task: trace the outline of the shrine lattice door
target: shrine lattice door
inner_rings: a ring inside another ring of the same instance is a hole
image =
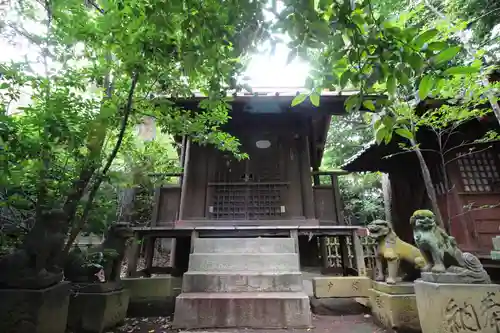
[[[250,158],[239,161],[229,154],[218,153],[214,178],[209,184],[211,188],[209,200],[209,207],[208,211],[210,219],[225,220],[271,220],[282,219],[286,217],[285,198],[288,183],[286,177],[286,172],[282,156],[282,148],[278,140],[268,140],[271,145],[266,149],[257,148],[255,142],[248,141],[243,143],[243,150],[248,154]]]

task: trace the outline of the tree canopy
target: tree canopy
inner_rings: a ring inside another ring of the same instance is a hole
[[[95,214],[101,214],[103,209],[112,215],[109,196],[123,181],[117,172],[123,169],[123,162],[131,172],[139,164],[144,172],[170,168],[175,164],[160,158],[158,143],[145,143],[145,148],[132,150],[126,157],[119,154],[121,147],[132,148],[138,144],[131,138],[133,129],[147,117],[154,117],[162,132],[171,136],[190,134],[195,141],[214,144],[221,149],[238,153],[239,141],[218,129],[228,118],[229,105],[226,98],[226,90],[237,88],[237,80],[252,49],[267,34],[262,9],[265,1],[168,1],[110,1],[48,0],[43,2],[31,1],[16,2],[4,25],[4,31],[12,37],[10,43],[29,42],[39,52],[36,58],[1,65],[2,81],[0,88],[2,103],[0,118],[1,157],[0,186],[2,190],[2,224],[29,227],[30,223],[40,223],[40,214],[47,209],[62,208],[68,217],[68,228],[72,229],[70,242]],[[163,96],[189,96],[195,91],[205,92],[208,98],[200,105],[201,111],[196,114],[182,111]],[[28,90],[32,102],[20,108],[22,113],[8,115],[9,106]],[[143,157],[155,153],[155,163],[149,163]]]
[[[187,135],[197,142],[211,144],[245,158],[237,139],[220,129],[231,115],[227,91],[242,89],[241,78],[253,51],[265,41],[281,42],[272,35],[278,32],[289,36],[290,60],[300,56],[311,63],[313,71],[305,83],[311,93],[298,95],[292,104],[297,104],[309,98],[314,105],[320,103],[321,90],[352,88],[360,90],[346,101],[346,110],[353,113],[346,119],[334,119],[325,155],[324,167],[336,167],[374,134],[378,142],[389,142],[395,134],[413,141],[417,127],[411,116],[413,107],[425,98],[450,96],[445,87],[452,82],[469,82],[478,100],[486,98],[492,106],[496,103],[495,86],[487,85],[487,78],[496,67],[498,44],[498,3],[485,0],[410,1],[346,0],[295,1],[233,0],[222,1],[96,0],[26,0],[14,2],[1,27],[3,35],[10,37],[11,44],[29,44],[37,53],[14,62],[1,62],[0,105],[0,224],[25,230],[39,221],[43,210],[60,207],[67,215],[72,240],[82,228],[101,229],[120,212],[121,189],[139,182],[145,186],[151,182],[136,174],[178,170],[173,137]],[[190,97],[195,90],[207,96],[197,113],[182,110],[171,102],[170,97]],[[154,142],[143,142],[135,137],[134,129],[146,119],[154,119],[160,131]],[[361,190],[350,196],[363,202],[363,191],[370,191],[379,182],[374,175],[371,179],[359,178]],[[369,120],[375,131],[364,125],[367,119],[356,113],[361,107],[377,114]],[[25,94],[32,96],[29,105],[16,108],[22,113],[11,114],[17,101]],[[344,126],[346,122],[354,122],[366,127]],[[365,97],[373,93],[386,96],[374,99]],[[452,94],[463,94],[467,89],[457,90]],[[452,116],[464,119],[458,110]],[[171,154],[162,154],[168,146]]]

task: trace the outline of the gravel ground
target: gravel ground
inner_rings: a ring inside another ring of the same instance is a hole
[[[189,331],[189,332],[208,333],[293,333],[386,333],[391,333],[393,332],[380,328],[374,324],[370,315],[361,315],[327,316],[313,315],[313,322],[314,328],[306,329],[280,329],[276,330],[242,329],[228,329],[206,330]],[[127,318],[125,324],[107,333],[177,333],[188,332],[176,330],[170,328],[170,318],[166,317],[151,317],[149,318]]]

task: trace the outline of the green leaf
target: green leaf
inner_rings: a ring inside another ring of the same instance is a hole
[[[375,111],[375,105],[373,101],[369,100],[364,100],[366,101],[363,101],[362,105],[366,108],[371,111]]]
[[[425,75],[420,82],[418,90],[418,95],[421,100],[425,99],[428,95],[432,88],[434,83],[434,80],[432,76],[428,75]]]
[[[443,75],[462,75],[478,73],[481,69],[477,67],[467,66],[456,66],[446,69],[443,73]]]
[[[304,93],[298,94],[300,95],[295,96],[291,103],[291,105],[292,107],[297,105],[300,104],[305,101],[308,96],[308,94]]]
[[[410,140],[413,140],[413,135],[408,129],[404,128],[399,128],[395,130],[396,133],[401,136]]]
[[[404,35],[406,40],[411,41],[413,38],[414,40],[415,35],[418,33],[419,29],[415,27],[410,27],[402,31]]]
[[[396,76],[400,83],[404,84],[402,85],[407,85],[409,82],[409,78],[407,74],[405,73],[404,68],[398,68],[398,70],[396,72]]]
[[[432,58],[433,62],[437,65],[441,64],[448,61],[452,59],[458,54],[462,47],[458,46],[454,46],[446,49],[442,51]]]
[[[359,14],[354,14],[352,17],[352,21],[357,25],[361,27],[362,26],[366,23],[365,22],[362,16],[358,15]]]
[[[316,107],[318,107],[320,103],[320,95],[316,93],[312,93],[309,97],[311,101],[312,104]]]
[[[387,84],[387,89],[390,95],[394,95],[396,91],[396,80],[394,76],[392,75],[390,75],[387,80],[386,86]]]
[[[414,45],[418,48],[422,48],[427,41],[428,41],[437,35],[440,32],[436,29],[431,29],[429,30],[424,32],[419,35],[414,41]]]
[[[393,132],[391,131],[387,131],[387,133],[384,140],[385,142],[385,144],[389,144],[392,139],[392,136]]]
[[[409,56],[408,62],[415,72],[419,72],[422,70],[424,63],[424,61],[418,54],[414,53]]]
[[[379,144],[384,140],[384,139],[388,133],[388,132],[387,128],[383,125],[380,125],[375,132],[375,139],[378,145]]]
[[[382,121],[384,125],[388,130],[392,129],[395,123],[395,118],[387,114],[382,117]]]
[[[349,112],[353,111],[354,108],[358,106],[359,102],[359,96],[357,95],[350,95],[346,100],[344,104],[347,112]]]
[[[448,47],[449,46],[448,43],[444,42],[433,42],[428,44],[428,49],[432,51],[440,51]]]
[[[343,89],[347,84],[350,78],[351,74],[352,73],[348,70],[343,73],[342,74],[340,78],[340,87]]]

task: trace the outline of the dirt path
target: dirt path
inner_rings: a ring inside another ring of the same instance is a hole
[[[199,330],[191,332],[206,333],[285,333],[376,333],[393,333],[375,325],[371,317],[360,314],[359,315],[327,316],[313,315],[313,322],[314,328],[308,329],[282,329],[276,330],[238,329]],[[177,332],[181,333],[186,331],[180,331],[171,329],[170,324],[170,319],[166,317],[150,318],[127,318],[126,323],[120,327],[106,333],[172,333]]]

